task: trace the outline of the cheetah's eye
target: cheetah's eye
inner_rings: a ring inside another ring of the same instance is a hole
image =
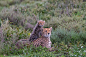
[[[44,31],[47,32],[47,31],[48,30]]]

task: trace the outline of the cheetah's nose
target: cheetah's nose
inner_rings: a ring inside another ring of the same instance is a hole
[[[49,32],[48,35],[50,34]]]

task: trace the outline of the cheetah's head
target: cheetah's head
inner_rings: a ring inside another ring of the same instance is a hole
[[[41,36],[48,37],[48,39],[51,35],[52,27],[48,28],[43,28],[43,35]]]
[[[44,26],[45,22],[46,21],[40,20],[39,19],[38,24],[41,28],[42,27]]]

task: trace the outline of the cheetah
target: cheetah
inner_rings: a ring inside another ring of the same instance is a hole
[[[39,20],[36,25],[32,32],[30,37],[29,40],[31,42],[36,39],[40,37],[41,35],[42,37],[42,30],[45,23],[45,21],[41,20]]]
[[[48,48],[51,48],[51,44],[52,44],[50,39],[52,28],[52,27],[48,28],[43,28],[43,32],[41,33],[43,33],[41,37],[42,38],[39,38],[33,41],[32,44],[36,47],[40,46]]]
[[[25,46],[31,45],[31,44],[35,46],[36,47],[40,46],[48,48],[51,48],[51,45],[52,43],[50,39],[52,28],[52,27],[48,28],[43,28],[42,32],[42,36],[41,37],[36,39],[31,42],[27,41],[30,39],[20,39],[16,44],[17,47],[19,48],[23,48]]]

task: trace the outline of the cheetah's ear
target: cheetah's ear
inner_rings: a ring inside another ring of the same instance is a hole
[[[52,30],[52,27],[49,28]]]

